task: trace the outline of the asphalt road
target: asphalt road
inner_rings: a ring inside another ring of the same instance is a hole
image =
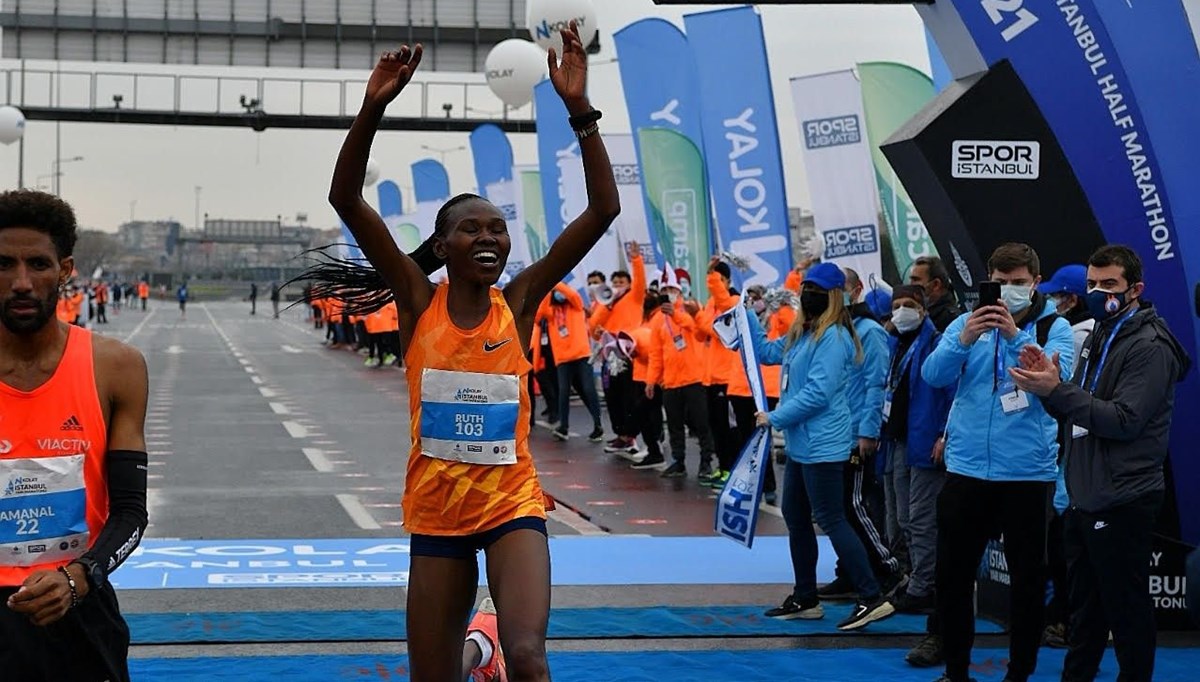
[[[190,303],[185,318],[173,302],[151,301],[151,310],[110,313],[110,324],[96,326],[97,331],[125,340],[144,351],[151,378],[147,435],[151,461],[149,537],[203,539],[395,537],[402,534],[400,502],[409,443],[407,387],[400,369],[364,367],[362,356],[322,346],[323,333],[305,322],[302,309],[285,310],[280,319],[272,319],[268,303],[251,316],[247,302]],[[653,471],[631,471],[627,463],[579,437],[560,444],[538,427],[532,445],[543,486],[561,504],[549,523],[553,535],[593,534],[712,535],[714,493],[690,479],[663,480]],[[763,508],[758,533],[765,535],[786,532],[775,508]],[[591,422],[581,406],[571,418],[576,430]]]

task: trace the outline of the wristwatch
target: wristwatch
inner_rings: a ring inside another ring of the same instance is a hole
[[[102,589],[107,583],[107,575],[99,563],[93,558],[86,556],[82,556],[71,562],[81,565],[84,569],[85,576],[90,590]]]

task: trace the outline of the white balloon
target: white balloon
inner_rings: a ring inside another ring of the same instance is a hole
[[[369,187],[374,185],[379,179],[381,171],[379,163],[373,158],[369,158],[367,163],[365,176],[364,179],[364,186]]]
[[[25,118],[20,110],[11,106],[0,106],[0,144],[8,145],[21,139],[24,133],[25,125]]]
[[[530,102],[533,96],[533,87],[547,75],[546,53],[532,42],[515,38],[502,41],[493,48],[485,60],[485,67],[488,84],[494,94],[510,107],[520,107]]]
[[[596,11],[591,0],[528,0],[527,27],[533,39],[542,49],[547,50],[553,47],[557,54],[561,56],[562,46],[560,31],[568,26],[571,19],[577,22],[581,40],[585,47],[591,43],[598,31]]]

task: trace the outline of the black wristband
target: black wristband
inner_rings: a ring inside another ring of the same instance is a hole
[[[594,109],[576,116],[569,117],[569,123],[572,129],[577,132],[585,129],[598,121],[602,118],[602,112]]]

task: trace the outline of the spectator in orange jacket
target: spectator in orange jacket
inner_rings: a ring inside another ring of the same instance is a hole
[[[725,347],[715,333],[708,333],[704,342],[705,370],[704,381],[708,412],[719,465],[709,480],[701,482],[711,487],[718,488],[723,486],[736,459],[741,444],[736,442],[734,431],[730,428],[729,417],[730,406],[728,389],[738,373],[744,378],[744,372],[738,352]],[[712,329],[713,321],[720,315],[738,303],[739,292],[731,286],[731,270],[729,264],[714,256],[710,262],[706,282],[709,293],[708,303],[696,319],[706,332]]]
[[[661,323],[661,314],[657,294],[653,297],[643,296],[643,315],[641,324],[629,333],[634,342],[632,371],[634,390],[629,417],[630,421],[636,423],[646,447],[646,453],[639,459],[634,456],[632,469],[661,469],[665,463],[660,443],[663,426],[663,390],[650,382],[650,366],[653,350],[655,326]]]
[[[699,475],[702,481],[712,476],[712,461],[715,451],[709,423],[706,398],[703,384],[704,364],[700,345],[702,341],[694,316],[701,311],[697,302],[683,299],[679,274],[667,267],[660,290],[664,292],[661,298],[660,318],[654,326],[649,375],[645,392],[647,398],[653,398],[653,386],[662,387],[673,462],[664,470],[662,476],[668,478],[681,478],[687,475],[685,463],[686,447],[685,428],[699,439],[700,449]]]
[[[631,272],[619,271],[613,272],[610,279],[613,296],[611,303],[598,305],[590,321],[594,334],[603,340],[606,333],[610,339],[623,332],[628,335],[643,324],[643,304],[646,298],[646,278],[644,261],[637,241],[627,244],[627,254]],[[617,374],[608,373],[605,385],[606,404],[615,438],[607,443],[605,452],[631,454],[637,452],[636,439],[640,429],[640,420],[632,415],[635,393],[632,365]]]
[[[569,402],[570,390],[573,385],[592,417],[594,427],[588,438],[590,442],[601,442],[604,434],[592,367],[589,361],[591,352],[582,298],[578,293],[560,281],[555,287],[539,309],[538,318],[547,320],[552,350],[557,369],[558,381],[558,407],[559,425],[552,433],[560,442],[569,439]]]

